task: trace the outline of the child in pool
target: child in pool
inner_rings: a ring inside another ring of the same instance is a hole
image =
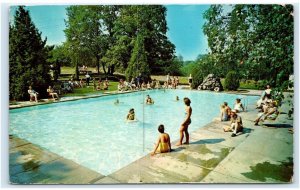
[[[171,150],[171,146],[169,134],[165,133],[164,132],[164,125],[160,124],[162,125],[159,125],[158,130],[160,133],[159,137],[158,138],[157,142],[153,151],[151,154],[151,156],[155,155],[156,152],[160,153],[164,153],[172,151]]]
[[[147,104],[154,104],[154,100],[148,95],[147,94],[146,103]]]
[[[128,115],[127,116],[127,120],[133,121],[134,119],[135,121],[135,113],[133,108],[132,107],[129,111]]]

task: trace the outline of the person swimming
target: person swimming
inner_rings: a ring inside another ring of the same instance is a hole
[[[147,104],[154,104],[154,102],[152,98],[148,95],[147,94],[146,103]]]
[[[116,105],[120,103],[118,99],[115,99],[117,100],[113,103]]]
[[[129,111],[128,115],[127,116],[127,120],[133,121],[134,119],[135,121],[135,115],[134,108],[131,108]]]
[[[160,153],[164,153],[172,151],[171,150],[171,146],[169,134],[165,133],[164,130],[164,125],[160,124],[162,125],[159,125],[158,130],[160,133],[159,137],[158,138],[157,142],[153,151],[151,154],[151,156],[155,155],[156,152]]]
[[[179,97],[177,95],[176,97],[176,101],[179,101]]]

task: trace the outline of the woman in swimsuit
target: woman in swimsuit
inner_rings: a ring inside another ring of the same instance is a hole
[[[160,153],[164,153],[169,152],[171,151],[171,147],[170,138],[168,134],[166,133],[164,133],[164,125],[160,124],[162,125],[159,125],[158,130],[160,133],[160,134],[154,149],[152,153],[151,152],[151,156],[155,155],[156,152]]]
[[[245,110],[241,102],[241,99],[237,98],[236,101],[235,106],[234,104],[234,108],[237,112],[241,112]]]
[[[182,145],[182,141],[185,133],[186,141],[184,144],[189,144],[189,138],[188,127],[191,123],[191,118],[192,110],[191,105],[190,107],[191,102],[189,98],[185,97],[184,100],[184,102],[186,106],[185,110],[186,112],[186,116],[184,122],[181,124],[180,129],[180,139],[178,143],[175,145],[178,146]]]

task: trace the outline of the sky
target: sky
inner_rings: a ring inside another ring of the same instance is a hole
[[[208,50],[207,39],[202,30],[202,27],[205,21],[203,18],[204,11],[208,9],[210,5],[166,5],[167,9],[167,24],[169,29],[167,35],[169,39],[176,47],[176,56],[181,55],[185,61],[188,60],[195,60],[199,54],[205,54]],[[43,39],[47,36],[47,45],[57,45],[61,44],[66,40],[65,35],[63,31],[65,28],[65,24],[64,20],[67,19],[66,11],[65,9],[67,6],[58,5],[56,6],[27,6],[27,10],[29,10],[31,18],[35,25],[39,30],[42,34]],[[9,17],[12,22],[17,7],[11,7]]]
[[[203,32],[202,27],[205,21],[203,18],[203,14],[209,7],[209,5],[167,5],[167,23],[169,30],[167,33],[167,35],[172,43],[174,43],[176,47],[176,55],[182,55],[184,60],[195,60],[199,54],[203,54],[207,53],[208,46],[207,39]]]

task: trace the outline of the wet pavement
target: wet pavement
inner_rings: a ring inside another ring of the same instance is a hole
[[[293,135],[288,131],[293,125],[293,120],[288,118],[287,113],[290,108],[286,100],[280,110],[280,114],[275,121],[266,121],[259,126],[255,126],[253,121],[257,116],[257,111],[254,105],[248,106],[248,110],[240,115],[243,119],[244,129],[243,134],[233,137],[228,133],[223,132],[223,126],[229,125],[229,122],[221,122],[216,119],[210,123],[190,134],[190,144],[177,147],[172,142],[174,151],[162,154],[157,154],[152,157],[148,155],[139,159],[115,172],[107,176],[101,174],[86,168],[60,156],[43,149],[24,140],[10,136],[10,181],[14,184],[101,184],[128,183],[288,183],[292,182],[293,170]]]

